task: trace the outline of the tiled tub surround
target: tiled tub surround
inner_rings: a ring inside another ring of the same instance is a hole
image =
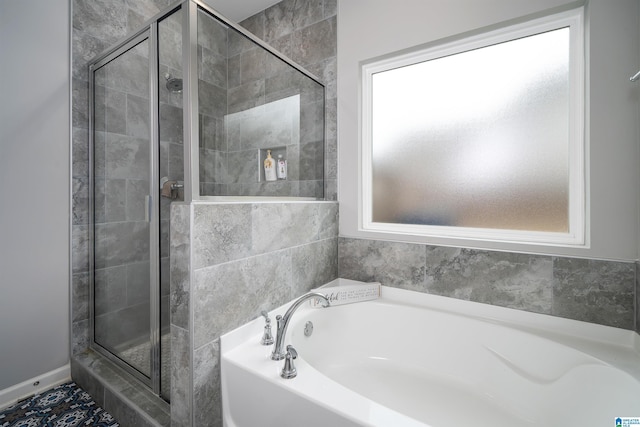
[[[636,263],[569,258],[488,251],[339,237],[339,277],[364,281],[380,281],[383,285],[505,307],[612,326],[635,331]]]
[[[338,207],[336,202],[246,203],[211,203],[195,202],[191,204],[175,204],[172,208],[171,259],[172,384],[171,407],[173,426],[221,426],[221,411],[219,367],[219,336],[260,315],[260,310],[270,310],[300,295],[337,277],[338,241],[337,219]]]

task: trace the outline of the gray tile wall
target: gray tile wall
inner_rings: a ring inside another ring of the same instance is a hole
[[[322,127],[324,98],[321,87],[233,29],[229,29],[204,13],[199,13],[199,34],[198,59],[200,114],[200,191],[202,195],[215,196],[231,195],[252,196],[295,196],[324,198],[323,178],[325,165]],[[261,165],[268,149],[272,149],[274,160],[279,153],[288,161],[287,179],[266,183]],[[282,107],[282,100],[298,94],[298,103],[294,112]],[[253,23],[256,18],[251,18],[244,22]]]
[[[199,110],[200,149],[199,166],[200,195],[224,195],[227,181],[227,144],[224,131],[224,118],[227,112],[228,80],[228,31],[226,27],[203,12],[198,12],[198,46]]]
[[[635,330],[636,263],[592,260],[498,252],[349,238],[340,237],[339,242],[339,276],[345,278],[367,281],[380,281],[383,285],[550,315]]]
[[[306,119],[313,118],[316,110],[323,107],[311,88],[303,89],[302,95],[303,114],[301,118],[302,145],[299,152],[300,159],[298,165],[293,165],[293,173],[297,174],[301,182],[300,194],[313,191],[313,186],[318,185],[318,178],[321,174],[317,167],[323,167],[325,177],[324,190],[326,200],[337,200],[337,102],[336,79],[337,70],[336,59],[337,43],[336,30],[337,0],[319,0],[307,1],[285,0],[241,22],[244,27],[316,76],[325,84],[326,90],[324,103],[325,123],[325,140],[324,151],[320,145],[319,129]],[[264,91],[267,101],[282,98],[284,85],[297,76],[285,72],[266,80]],[[236,89],[230,90],[230,112],[232,101],[233,91],[244,92],[259,89],[256,85],[256,81],[248,81],[238,85]],[[239,51],[238,55],[229,61],[251,70],[255,59],[241,56]]]
[[[170,312],[171,334],[171,418],[173,427],[190,426],[193,409],[192,400],[192,359],[190,323],[191,299],[191,207],[187,204],[173,204],[171,210],[171,228],[170,243],[171,247],[170,268]]]
[[[171,237],[172,263],[171,271],[172,291],[172,387],[171,406],[173,426],[191,425],[190,415],[195,426],[222,426],[219,366],[219,336],[259,316],[260,310],[270,310],[300,295],[337,277],[338,241],[337,219],[338,207],[336,202],[311,202],[307,203],[277,203],[231,204],[196,203],[189,205],[174,205],[172,209],[172,233]]]

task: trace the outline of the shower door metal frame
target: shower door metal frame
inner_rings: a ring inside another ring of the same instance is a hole
[[[201,0],[182,0],[184,17],[183,26],[183,76],[184,146],[184,172],[185,176],[184,183],[184,201],[188,202],[201,199],[199,184],[199,151],[198,146],[193,147],[191,141],[199,141],[198,102],[198,56],[197,52],[198,34],[197,23],[199,10],[207,14],[227,27],[236,31],[260,47],[324,88],[326,86],[316,76],[294,61],[275,49],[264,41],[240,25],[232,21],[212,8]],[[323,128],[323,140],[327,138]]]
[[[160,270],[159,225],[160,190],[159,181],[159,103],[158,22],[176,12],[182,13],[183,108],[184,182],[184,204],[201,199],[199,185],[199,148],[193,141],[199,141],[198,92],[198,12],[202,11],[270,53],[324,88],[324,84],[314,75],[246,29],[222,15],[200,0],[180,0],[168,6],[143,24],[141,28],[96,57],[89,64],[89,189],[89,276],[89,324],[90,338],[89,347],[112,361],[149,387],[157,394],[161,395],[160,372],[160,297],[159,274]],[[94,327],[94,259],[95,223],[93,215],[95,204],[93,192],[94,184],[94,98],[94,72],[144,40],[149,40],[150,126],[150,181],[148,209],[150,221],[150,248],[155,248],[150,255],[151,303],[150,312],[151,374],[149,378],[95,342]]]
[[[159,121],[158,100],[158,22],[159,18],[121,42],[115,47],[103,53],[89,64],[89,218],[89,319],[90,347],[113,362],[152,389],[154,393],[160,395],[160,361],[159,268],[159,205],[159,138],[158,125]],[[149,127],[149,196],[145,204],[146,216],[149,223],[149,249],[150,309],[150,376],[148,377],[95,341],[95,293],[94,289],[95,255],[95,226],[94,213],[95,209],[94,190],[95,182],[94,178],[95,110],[95,95],[94,72],[146,40],[149,42],[149,104],[150,108]],[[170,11],[161,15],[166,16],[174,11],[174,6]]]

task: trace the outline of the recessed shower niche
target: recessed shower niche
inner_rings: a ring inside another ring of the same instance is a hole
[[[122,367],[166,400],[170,397],[169,272],[170,207],[173,203],[224,198],[278,197],[322,200],[324,196],[324,86],[312,75],[237,25],[230,22],[200,1],[185,0],[165,9],[139,30],[94,59],[89,66],[90,96],[90,284],[90,347]],[[287,178],[267,183],[256,164],[268,148],[287,159]]]

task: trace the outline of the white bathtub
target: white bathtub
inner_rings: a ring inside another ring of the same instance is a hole
[[[383,287],[382,299],[318,310],[305,305],[293,315],[286,342],[296,347],[298,376],[290,381],[279,377],[283,363],[269,360],[271,348],[259,345],[264,323],[260,318],[222,337],[221,360],[224,425],[228,427],[286,426],[295,427],[339,427],[362,426],[409,427],[489,426],[600,427],[615,426],[615,417],[640,417],[640,355],[637,335],[629,331],[548,316]],[[313,321],[314,333],[308,338],[302,332],[307,321]],[[271,313],[272,319],[286,310],[288,304]]]

